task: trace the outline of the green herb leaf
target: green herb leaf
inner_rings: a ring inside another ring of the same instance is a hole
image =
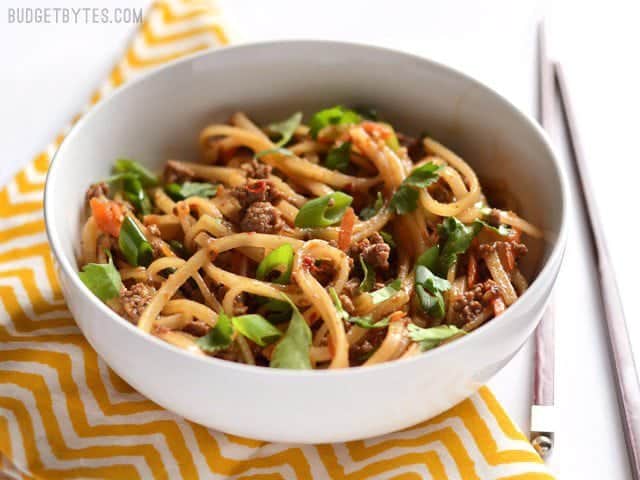
[[[318,132],[329,125],[338,125],[355,124],[361,122],[361,117],[355,111],[347,109],[341,106],[336,106],[318,112],[314,114],[309,123],[310,129],[310,134],[314,139],[317,138]]]
[[[312,337],[310,329],[306,322],[293,302],[285,295],[283,295],[290,304],[292,308],[292,313],[291,320],[282,340],[276,345],[273,351],[270,363],[271,368],[306,369],[311,369],[311,364],[309,352]]]
[[[351,142],[344,142],[339,146],[331,149],[328,153],[325,162],[325,166],[330,169],[334,170],[338,170],[343,172],[347,170],[349,166],[350,162],[351,146],[352,146]]]
[[[151,202],[142,185],[140,177],[132,174],[124,174],[122,178],[123,190],[126,200],[132,204],[136,211],[144,215],[145,215],[151,212]]]
[[[444,325],[428,328],[421,328],[414,324],[408,324],[408,330],[409,338],[420,345],[421,352],[437,347],[444,341],[456,335],[467,333],[452,325]]]
[[[361,220],[367,220],[371,218],[377,214],[384,205],[384,200],[381,192],[378,190],[376,199],[373,205],[364,208],[360,211],[359,216]]]
[[[509,226],[502,224],[496,227],[480,219],[476,219],[474,223],[480,224],[481,226],[491,230],[501,236],[508,236],[512,234],[512,230]]]
[[[224,313],[222,311],[218,316],[217,322],[214,328],[210,329],[206,335],[197,339],[195,343],[202,351],[209,353],[214,353],[227,348],[231,345],[232,341],[233,328],[231,318]]]
[[[400,279],[395,279],[384,287],[375,291],[370,293],[372,300],[373,304],[377,304],[385,301],[395,295],[399,291],[401,287],[401,283]]]
[[[426,267],[422,265],[418,265],[416,269],[415,278],[416,284],[422,285],[430,292],[438,291],[443,292],[448,290],[451,288],[451,284],[445,279],[435,275]]]
[[[296,156],[290,150],[283,148],[272,148],[274,149],[269,149],[258,152],[255,154],[255,158],[258,159],[266,155],[279,154],[285,156]]]
[[[103,301],[112,299],[118,296],[123,286],[120,275],[113,263],[111,253],[107,251],[109,262],[105,264],[90,263],[82,267],[82,271],[78,274],[80,279],[91,291],[95,295]]]
[[[419,195],[417,188],[425,188],[438,179],[441,167],[431,162],[428,162],[413,170],[409,176],[404,180],[391,199],[390,206],[397,214],[402,215],[414,211],[417,207],[417,202]]]
[[[443,318],[445,314],[445,305],[443,296],[441,292],[437,291],[434,293],[427,292],[422,285],[416,285],[416,290],[421,307],[427,314],[436,319]]]
[[[290,280],[293,264],[294,250],[290,244],[284,244],[269,253],[259,264],[256,273],[256,277],[260,280],[268,279],[274,270],[278,270],[280,273],[277,277],[270,281],[280,284],[288,284]]]
[[[437,165],[432,162],[427,162],[413,170],[408,177],[404,178],[403,184],[421,188],[429,186],[439,178],[439,173],[442,167]]]
[[[209,183],[190,182],[186,182],[182,184],[171,183],[164,186],[165,192],[175,201],[180,201],[190,197],[194,197],[210,198],[215,196],[217,192],[217,185]]]
[[[330,287],[328,290],[330,296],[333,302],[337,312],[339,318],[343,320],[349,320],[349,314],[344,309],[337,293],[333,287]]]
[[[403,184],[395,192],[390,202],[390,206],[396,214],[401,215],[412,212],[417,208],[417,204],[419,193],[417,190],[409,186]]]
[[[151,262],[153,258],[153,250],[150,244],[136,223],[130,216],[126,216],[122,224],[118,241],[120,250],[129,264],[135,267],[140,265],[144,266],[148,266]]]
[[[385,231],[381,231],[379,232],[385,243],[387,243],[390,247],[394,248],[396,247],[396,243],[393,238],[393,236],[389,233]]]
[[[369,315],[362,317],[349,317],[347,321],[356,325],[362,328],[368,329],[377,328],[381,328],[385,327],[389,325],[389,317],[386,317],[374,323],[371,316]]]
[[[429,248],[422,253],[417,260],[416,265],[421,265],[427,268],[432,271],[436,269],[439,255],[439,247],[436,245]]]
[[[256,314],[247,314],[249,315],[236,316],[232,317],[231,322],[236,331],[243,335],[262,347],[274,342],[282,336],[282,332],[260,315]]]
[[[352,197],[341,192],[335,192],[328,195],[307,201],[300,209],[295,219],[295,226],[299,228],[304,228],[327,227],[339,222],[342,218],[346,210],[353,201]]]
[[[302,112],[296,112],[289,118],[281,122],[271,124],[267,126],[267,130],[272,133],[276,133],[280,135],[280,139],[276,144],[277,147],[281,147],[287,144],[300,124],[302,119]]]
[[[444,219],[440,227],[440,234],[446,238],[442,247],[437,267],[435,270],[440,276],[446,276],[448,270],[456,261],[458,255],[464,253],[469,247],[471,242],[483,225],[475,222],[471,226],[466,226],[454,217],[449,217]]]
[[[359,256],[360,264],[363,271],[364,277],[362,281],[359,286],[359,290],[362,292],[368,292],[372,290],[375,284],[375,270],[369,265],[365,262],[362,256]]]
[[[270,299],[264,303],[261,308],[265,310],[265,315],[268,320],[273,324],[277,324],[282,323],[288,321],[291,317],[292,312],[291,305],[287,302],[275,299]]]
[[[148,169],[136,161],[122,158],[117,160],[116,161],[113,169],[115,173],[122,174],[131,173],[138,177],[143,187],[149,187],[158,185],[158,178]]]

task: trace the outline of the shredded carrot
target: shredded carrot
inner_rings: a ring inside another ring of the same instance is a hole
[[[402,311],[396,311],[389,316],[389,323],[392,323],[396,321],[400,320],[406,316],[407,315],[406,312]]]
[[[493,312],[494,310],[494,316],[497,316],[496,317],[502,313],[505,309],[506,308],[503,300],[502,297],[498,296],[492,301]]]
[[[505,269],[508,273],[512,271],[515,267],[515,259],[513,253],[511,244],[500,243],[498,249],[498,253],[502,264]]]
[[[476,282],[477,278],[477,262],[475,254],[472,251],[469,256],[467,274],[467,285],[470,289]]]
[[[338,248],[345,252],[348,249],[351,243],[351,239],[355,223],[356,217],[353,209],[350,206],[346,211],[341,221],[339,234],[338,239]]]
[[[94,197],[90,201],[90,207],[94,218],[99,229],[115,237],[119,237],[120,229],[123,219],[123,211],[121,206],[116,202],[103,198]]]

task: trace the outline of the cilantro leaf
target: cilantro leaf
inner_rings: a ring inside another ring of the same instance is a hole
[[[345,108],[341,106],[336,106],[331,108],[325,109],[318,112],[313,115],[309,123],[310,129],[310,134],[314,139],[317,138],[318,132],[329,125],[342,125],[359,123],[361,119],[360,115],[354,111]]]
[[[417,260],[416,265],[421,265],[433,271],[436,268],[439,255],[439,247],[436,245],[429,248],[422,253]]]
[[[401,215],[412,212],[417,208],[417,204],[419,193],[417,190],[407,185],[402,184],[395,192],[390,202],[390,207],[394,210],[396,214]]]
[[[370,293],[373,304],[377,304],[387,300],[395,295],[399,291],[401,287],[401,283],[400,279],[395,279],[384,287],[375,291]]]
[[[257,314],[248,314],[246,315],[236,316],[232,317],[231,322],[235,330],[255,343],[263,347],[274,342],[282,336],[282,332],[274,326],[262,316]]]
[[[352,146],[351,142],[343,142],[340,146],[333,148],[329,151],[325,160],[325,166],[330,169],[334,170],[338,170],[342,172],[346,171],[348,169],[350,162],[351,146]]]
[[[300,124],[302,119],[302,112],[296,112],[290,117],[281,122],[269,124],[266,129],[270,132],[279,134],[280,138],[276,145],[277,147],[281,147],[287,144]]]
[[[390,206],[397,214],[402,215],[414,211],[417,207],[417,202],[419,194],[418,188],[425,188],[437,180],[439,176],[440,167],[432,162],[428,162],[414,169],[409,176],[405,178],[400,186],[396,191],[390,202]]]
[[[448,290],[451,288],[451,284],[445,279],[439,277],[435,275],[426,267],[422,265],[418,265],[416,269],[415,280],[416,284],[424,286],[428,291],[432,292],[439,291],[443,292]]]
[[[458,255],[466,252],[475,236],[480,230],[482,225],[475,222],[468,227],[454,217],[449,217],[444,220],[440,226],[440,235],[447,238],[441,250],[439,260],[435,272],[444,277],[448,270],[456,261]]]
[[[476,219],[474,223],[480,224],[481,226],[489,229],[501,236],[508,236],[512,234],[512,230],[508,225],[501,224],[497,227],[494,226],[481,219]]]
[[[178,201],[191,197],[195,197],[210,198],[215,196],[217,192],[217,185],[209,183],[190,182],[186,182],[182,184],[170,183],[165,186],[165,191],[173,200]]]
[[[362,256],[359,257],[361,267],[363,271],[364,277],[362,281],[359,286],[359,290],[362,292],[368,292],[372,290],[375,284],[375,270],[368,264],[364,260]]]
[[[368,329],[377,328],[381,328],[385,327],[389,325],[389,317],[386,317],[374,323],[371,316],[369,315],[362,317],[349,317],[347,321],[356,325],[362,328]]]
[[[118,296],[123,286],[120,275],[113,263],[111,253],[107,251],[109,262],[105,264],[90,263],[82,267],[82,271],[78,274],[80,279],[91,291],[95,295],[103,301],[112,299]]]
[[[311,363],[309,353],[311,342],[311,332],[309,327],[297,308],[289,298],[284,296],[286,300],[290,303],[292,310],[291,320],[282,340],[275,347],[271,356],[270,366],[274,368],[303,369],[311,369]]]
[[[231,318],[224,313],[222,311],[218,316],[217,322],[214,328],[210,329],[208,333],[202,337],[198,338],[195,343],[202,351],[209,353],[214,353],[227,348],[231,345],[232,341],[233,328]]]
[[[422,308],[427,314],[434,318],[440,318],[444,317],[445,311],[445,305],[442,293],[450,289],[451,285],[446,279],[435,276],[425,265],[417,265],[416,269],[415,278],[416,291]]]
[[[408,329],[409,338],[420,345],[421,352],[437,347],[444,341],[456,335],[465,334],[466,332],[452,325],[444,325],[428,328],[421,328],[414,324],[409,324]]]

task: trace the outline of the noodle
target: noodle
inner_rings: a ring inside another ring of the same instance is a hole
[[[283,348],[301,348],[303,352],[285,352],[287,360],[309,357],[292,368],[332,369],[372,365],[417,355],[482,326],[515,302],[529,286],[517,263],[527,249],[520,239],[523,234],[542,239],[543,232],[511,211],[491,209],[473,169],[455,153],[431,138],[416,139],[396,134],[390,124],[359,119],[356,113],[337,107],[320,113],[308,126],[299,123],[300,115],[264,128],[239,111],[231,116],[229,124],[209,124],[199,134],[203,163],[168,160],[161,180],[151,181],[141,166],[125,173],[140,178],[140,188],[119,182],[94,184],[87,193],[91,212],[81,232],[82,279],[111,270],[109,276],[87,284],[106,304],[145,332],[190,353],[260,366],[282,363]],[[452,332],[436,343],[424,340],[432,327]],[[411,153],[410,142],[423,144],[426,155]],[[110,290],[91,288],[111,281],[119,277]],[[345,113],[350,120],[321,120]],[[297,328],[297,338],[281,341]],[[310,332],[307,345],[304,323]],[[98,263],[103,270],[88,267]]]

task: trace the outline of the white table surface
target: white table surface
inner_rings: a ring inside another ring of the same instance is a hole
[[[636,48],[640,39],[636,16],[629,2],[607,1],[607,12],[578,1],[557,2],[552,9],[538,1],[457,0],[446,2],[397,0],[393,2],[349,1],[297,2],[293,0],[220,0],[223,9],[243,41],[283,38],[324,38],[374,43],[428,56],[467,72],[502,93],[526,113],[534,114],[534,47],[536,22],[544,12],[549,19],[552,54],[563,61],[572,91],[597,196],[606,229],[635,349],[640,350],[640,328],[637,324],[639,310],[634,295],[636,271],[640,266],[637,253],[638,219],[632,215],[640,171],[637,145],[640,129],[638,120],[640,72]],[[557,406],[559,411],[555,453],[548,464],[559,478],[594,479],[630,479],[609,361],[606,339],[583,218],[573,196],[569,247],[556,291],[557,327]],[[0,73],[0,184],[34,156],[80,108],[116,60],[135,25],[8,25],[6,6],[0,6],[0,51],[3,61]],[[489,383],[515,421],[527,431],[533,350],[530,343]],[[147,6],[147,1],[108,1],[109,6]],[[13,6],[51,6],[47,1],[23,1]],[[55,7],[78,7],[78,2],[59,0]],[[84,1],[83,6],[106,7],[108,2]],[[566,166],[566,149],[558,149]],[[553,136],[561,141],[557,128]]]

